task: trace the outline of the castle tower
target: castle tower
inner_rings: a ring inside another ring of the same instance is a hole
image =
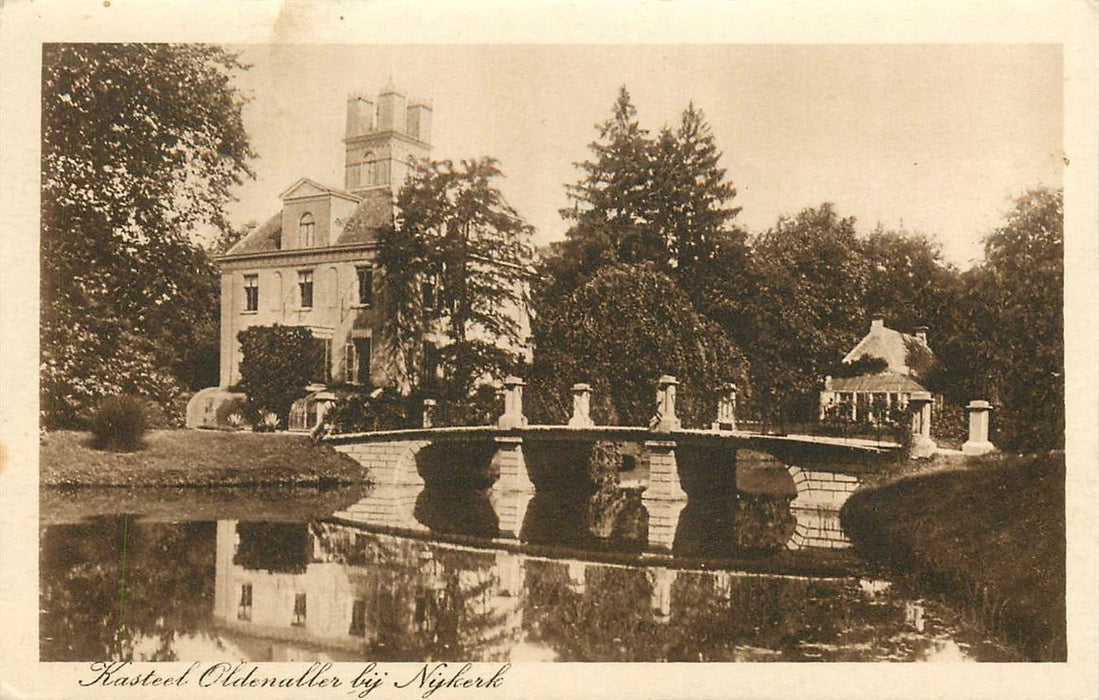
[[[345,142],[345,189],[356,194],[362,194],[368,190],[386,188],[395,192],[402,186],[410,171],[413,159],[425,159],[430,155],[431,105],[422,101],[408,102],[406,96],[390,84],[375,99],[357,94],[348,97]]]

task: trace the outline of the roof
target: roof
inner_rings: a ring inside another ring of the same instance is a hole
[[[361,196],[362,200],[340,230],[333,245],[368,244],[376,241],[378,229],[393,222],[393,197],[389,188],[379,188],[365,191]],[[275,214],[237,243],[225,254],[226,256],[277,251],[281,249],[282,212]]]
[[[327,186],[317,182],[309,178],[303,177],[298,180],[279,195],[279,199],[285,199],[307,197],[322,195],[336,196],[353,201],[358,202],[360,198],[344,190]]]
[[[935,356],[923,339],[888,328],[878,319],[871,324],[870,330],[843,359],[842,363],[852,363],[864,357],[879,358],[885,360],[891,373],[913,376],[919,378],[925,376],[927,371],[935,361]]]
[[[863,375],[852,377],[830,377],[825,381],[825,391],[856,392],[878,392],[901,393],[926,392],[925,388],[908,375],[894,372],[885,372],[877,374]]]

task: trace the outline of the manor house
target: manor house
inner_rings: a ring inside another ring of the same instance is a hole
[[[312,390],[336,383],[371,386],[403,386],[382,344],[383,320],[379,307],[379,275],[375,268],[379,229],[394,223],[396,194],[409,176],[415,160],[427,159],[431,151],[432,108],[427,102],[412,100],[390,85],[375,97],[355,94],[347,99],[344,144],[344,183],[339,189],[303,177],[280,193],[281,209],[218,258],[220,270],[220,388],[200,391],[188,409],[188,425],[212,426],[223,419],[219,408],[231,394],[227,390],[240,382],[241,347],[237,335],[248,327],[278,325],[307,327],[324,351],[316,354],[324,359],[312,368]],[[428,364],[436,348],[446,344],[448,339],[431,333],[423,342]],[[425,299],[435,295],[430,279],[424,282]]]
[[[240,331],[251,326],[276,324],[307,327],[324,348],[322,364],[314,368],[314,381],[320,385],[335,381],[378,385],[395,383],[375,341],[381,334],[381,319],[375,303],[376,281],[374,267],[377,229],[394,221],[393,197],[408,176],[413,159],[429,157],[432,109],[426,102],[412,101],[390,86],[374,99],[355,94],[347,102],[344,187],[336,189],[302,177],[280,193],[282,209],[231,248],[219,261],[221,273],[220,385],[227,388],[240,382]]]

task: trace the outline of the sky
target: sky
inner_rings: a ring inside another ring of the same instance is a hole
[[[432,157],[453,160],[490,155],[498,159],[507,178],[499,184],[509,202],[535,227],[538,245],[562,238],[566,228],[557,211],[568,204],[564,186],[581,178],[575,163],[589,158],[588,144],[599,136],[595,126],[609,117],[620,85],[629,89],[642,126],[652,132],[676,123],[689,102],[702,109],[721,152],[727,179],[737,188],[738,222],[751,231],[765,231],[781,216],[832,201],[841,215],[856,217],[860,233],[882,226],[924,232],[940,242],[945,259],[963,268],[980,259],[982,238],[1002,223],[1013,198],[1032,186],[1062,186],[1063,68],[1058,45],[430,45],[264,44],[230,47],[252,66],[237,82],[251,99],[244,111],[245,126],[259,155],[253,166],[258,178],[239,187],[229,211],[233,225],[265,219],[279,210],[278,194],[302,176],[342,188],[345,105],[349,92],[376,93],[391,80],[411,98],[429,99],[433,107]]]

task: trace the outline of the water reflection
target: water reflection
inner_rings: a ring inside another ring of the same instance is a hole
[[[300,660],[559,660],[563,661],[916,660],[931,658],[1010,659],[1010,654],[957,626],[936,604],[913,599],[878,580],[704,570],[691,559],[640,556],[649,532],[637,492],[540,495],[529,500],[517,537],[501,531],[503,506],[489,489],[448,494],[394,489],[340,511],[339,517],[297,522],[146,523],[124,516],[46,527],[42,534],[42,660],[102,659],[295,661]],[[762,523],[774,503],[747,498],[728,500],[727,495],[682,511],[675,546],[693,557],[715,551],[706,539],[721,535],[755,548],[780,547],[791,521],[771,527]],[[402,514],[400,532],[386,514]],[[565,546],[549,545],[555,528]],[[118,595],[125,570],[125,597]]]

